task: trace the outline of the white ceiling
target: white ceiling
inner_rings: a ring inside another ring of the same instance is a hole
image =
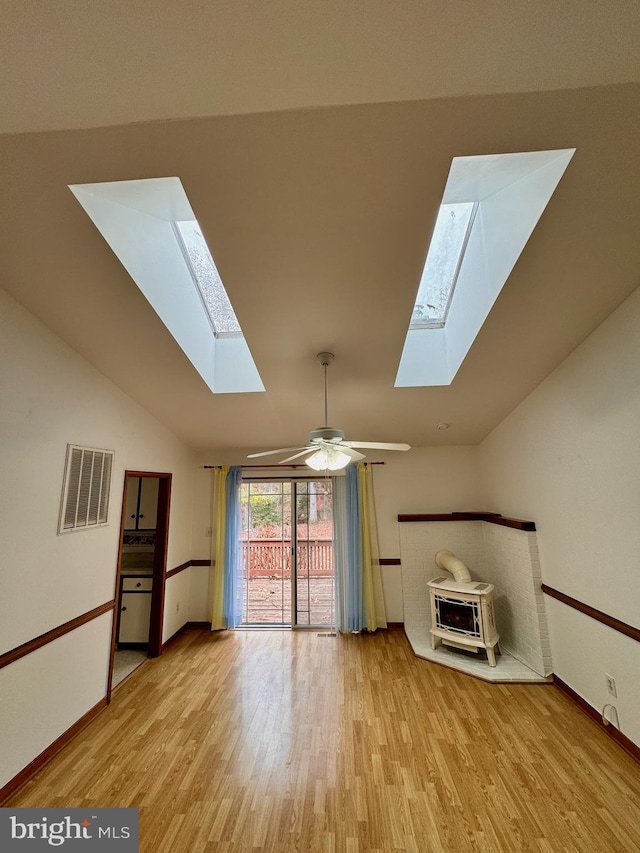
[[[323,416],[322,373],[313,356],[328,348],[338,356],[330,371],[330,420],[354,439],[409,442],[413,445],[477,443],[640,283],[640,50],[640,3],[581,2],[390,3],[386,2],[140,2],[64,0],[55,4],[3,2],[0,40],[1,273],[3,286],[88,360],[192,446],[219,457],[303,442]],[[577,153],[451,387],[394,389],[393,384],[433,222],[453,156],[573,147]],[[267,390],[266,394],[212,396],[69,191],[69,184],[179,175],[208,240]],[[447,433],[434,429],[440,421],[452,422]]]

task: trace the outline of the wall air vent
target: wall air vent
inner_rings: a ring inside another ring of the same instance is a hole
[[[68,444],[58,532],[63,533],[106,525],[108,521],[108,514],[111,474],[113,466],[114,451],[87,448]]]

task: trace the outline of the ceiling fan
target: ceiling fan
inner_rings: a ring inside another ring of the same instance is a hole
[[[315,357],[324,369],[324,398],[325,426],[314,429],[309,434],[309,444],[305,446],[284,448],[250,454],[246,458],[256,458],[295,451],[293,455],[282,460],[277,464],[284,464],[306,456],[305,463],[315,470],[338,470],[366,457],[354,448],[402,451],[410,450],[410,445],[402,443],[391,443],[356,441],[347,441],[343,430],[328,426],[328,388],[327,369],[335,357],[333,353],[321,352]]]

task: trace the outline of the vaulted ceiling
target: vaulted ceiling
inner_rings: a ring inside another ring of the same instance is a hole
[[[143,2],[64,0],[57,4],[10,3],[0,38],[1,285],[84,357],[191,446],[224,455],[302,443],[323,418],[322,374],[314,355],[324,349],[337,354],[330,372],[330,421],[355,439],[410,442],[413,446],[478,443],[640,283],[640,58],[640,8],[635,0],[612,3],[494,2],[441,4],[370,2]],[[576,154],[451,387],[394,389],[394,381],[429,238],[453,156],[576,147]],[[206,235],[261,375],[266,394],[212,395],[76,201],[67,185],[166,176],[179,176]]]

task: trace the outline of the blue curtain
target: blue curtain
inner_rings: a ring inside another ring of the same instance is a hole
[[[363,610],[361,524],[360,505],[360,492],[359,488],[357,466],[352,464],[345,471],[347,526],[347,570],[348,604],[346,618],[348,631],[361,631],[365,626],[365,622]]]
[[[333,477],[334,521],[334,539],[336,574],[336,621],[338,630],[345,633],[361,631],[366,625],[363,608],[361,517],[358,476],[356,465],[350,465],[345,472],[345,477]]]
[[[386,622],[375,518],[375,507],[373,503],[373,487],[368,466],[352,464],[345,471],[345,477],[333,477],[334,513],[334,546],[336,573],[336,625],[340,632],[374,631],[380,627],[386,627]]]
[[[242,574],[241,507],[240,494],[242,479],[242,469],[238,466],[231,466],[226,479],[225,561],[224,598],[224,614],[227,627],[232,629],[242,622]]]

